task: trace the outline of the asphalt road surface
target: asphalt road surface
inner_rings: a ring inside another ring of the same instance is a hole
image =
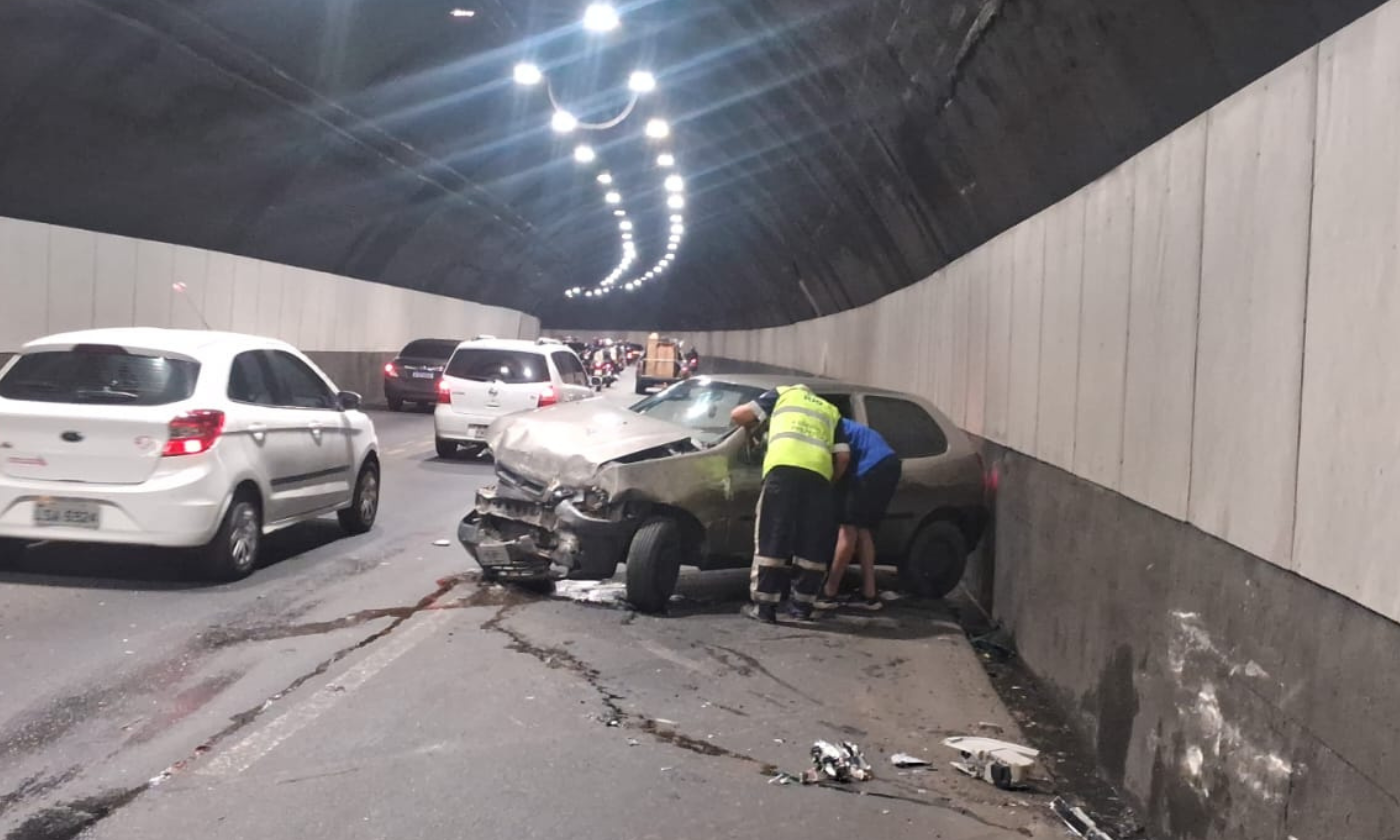
[[[1001,792],[949,770],[941,738],[989,724],[1017,734],[960,632],[937,605],[898,604],[878,617],[838,617],[814,628],[768,627],[741,618],[747,573],[685,573],[670,616],[637,615],[621,603],[619,584],[565,586],[549,597],[478,583],[474,564],[454,539],[456,523],[493,472],[488,462],[436,459],[429,414],[375,414],[382,447],[385,500],[374,531],[348,539],[330,518],[271,537],[266,565],[244,582],[211,587],[192,578],[177,553],[43,546],[0,575],[0,835],[9,840],[176,837],[338,840],[421,837],[599,838],[764,837],[1002,838],[1062,836],[1044,818],[1044,797]],[[777,769],[801,773],[815,738],[857,741],[875,766],[876,780],[847,786],[805,787],[773,783]],[[925,772],[898,771],[888,760],[896,750],[927,756],[935,765]],[[629,379],[603,398],[633,400]]]

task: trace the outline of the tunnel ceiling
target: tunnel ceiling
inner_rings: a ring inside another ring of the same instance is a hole
[[[589,33],[579,23],[585,0],[3,0],[0,11],[0,214],[226,251],[525,310],[552,326],[660,329],[753,327],[786,323],[859,305],[917,280],[1090,181],[1218,101],[1378,4],[1373,0],[653,0],[618,4],[623,24],[610,34]],[[671,150],[685,179],[684,235],[671,270],[637,290],[569,299],[565,289],[595,287],[623,256],[618,223],[595,176],[608,169],[634,227],[637,260],[623,282],[664,254],[668,210],[656,153]],[[651,69],[660,82],[615,129],[562,136],[551,131],[549,95],[512,82],[513,66],[528,59],[543,68],[561,105],[585,121],[604,122],[626,106],[628,72]],[[673,134],[664,144],[644,137],[643,124],[657,116],[669,119]],[[584,166],[572,158],[576,143],[591,143],[600,159]]]

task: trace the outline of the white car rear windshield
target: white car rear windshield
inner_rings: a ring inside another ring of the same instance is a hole
[[[508,384],[535,383],[548,382],[550,378],[545,355],[526,351],[480,348],[462,348],[455,353],[447,366],[446,375],[455,378],[477,381],[497,381]]]
[[[201,365],[192,361],[129,352],[119,347],[80,345],[70,350],[33,352],[20,357],[0,381],[0,397],[13,400],[59,403],[155,406],[183,401],[193,394]]]

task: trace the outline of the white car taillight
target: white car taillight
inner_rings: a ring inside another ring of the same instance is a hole
[[[165,445],[162,453],[164,457],[171,457],[204,453],[212,448],[222,434],[225,421],[225,413],[217,410],[194,410],[171,420],[169,424],[169,438]]]

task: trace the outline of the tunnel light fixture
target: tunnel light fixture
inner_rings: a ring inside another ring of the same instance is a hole
[[[584,144],[579,144],[574,150],[574,157],[577,162],[583,164],[591,163],[596,160],[597,156],[596,152],[591,146]]]
[[[680,236],[672,234],[668,239],[668,244],[678,244],[680,241]]]
[[[615,209],[613,212],[614,216],[619,217],[624,217],[627,215],[625,210],[621,209]]]
[[[684,191],[684,179],[679,175],[674,174],[667,176],[664,180],[664,186],[667,191],[675,193]]]
[[[621,196],[619,192],[613,190],[607,192],[604,197],[606,202],[609,204],[617,204],[621,202]]]
[[[670,232],[677,235],[685,233],[684,225],[679,223],[671,224]]]
[[[640,94],[648,93],[654,91],[657,85],[656,77],[651,72],[638,70],[631,73],[628,82],[628,86],[631,91]]]
[[[593,3],[586,7],[582,21],[585,29],[594,32],[607,32],[616,29],[620,24],[620,18],[617,11],[612,5],[605,3]]]
[[[613,177],[610,172],[604,171],[599,174],[596,180],[603,185],[609,185],[613,183]]]
[[[647,137],[654,139],[663,139],[669,136],[670,132],[670,126],[664,119],[656,118],[651,118],[645,125],[645,133]]]
[[[570,133],[578,127],[578,119],[571,113],[562,109],[555,111],[551,119],[551,127],[556,133],[565,134]]]
[[[475,10],[460,8],[455,8],[451,10],[450,15],[455,18],[470,18],[474,17],[476,13]]]
[[[625,231],[633,231],[633,223],[629,220],[625,220],[621,222],[620,221],[619,226],[620,230]]]
[[[675,158],[673,154],[669,153],[663,153],[657,156],[657,166],[664,168],[669,168],[675,166]]]
[[[624,242],[628,242],[632,241],[633,237],[632,233],[628,232],[622,234],[622,238]]]
[[[684,197],[678,194],[674,194],[668,197],[667,205],[670,209],[677,210],[683,209],[685,206],[685,201]]]
[[[543,79],[543,74],[540,68],[536,64],[529,62],[522,62],[515,65],[513,75],[515,82],[521,85],[530,86],[537,84]]]
[[[667,248],[668,252],[674,253],[678,248],[678,243],[668,243]]]
[[[683,215],[679,214],[672,214],[669,218],[670,222],[678,224],[684,221]]]

